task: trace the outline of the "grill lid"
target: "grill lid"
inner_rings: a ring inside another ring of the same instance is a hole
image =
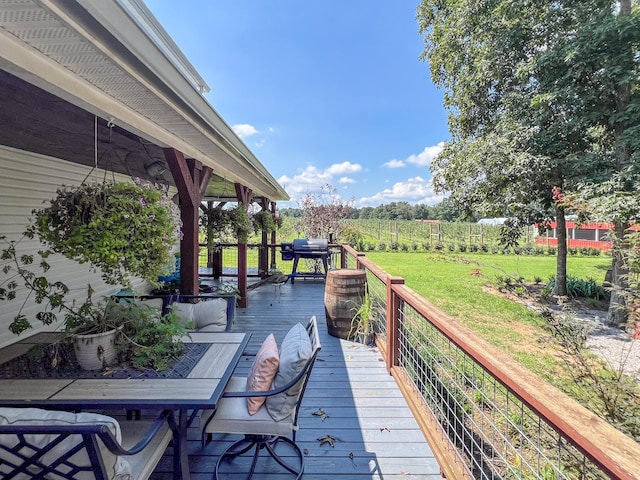
[[[293,239],[293,247],[294,251],[324,251],[328,250],[328,239],[323,239],[314,238],[310,239]]]

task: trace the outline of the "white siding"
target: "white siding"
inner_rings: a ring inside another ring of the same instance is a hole
[[[27,225],[33,209],[40,208],[55,196],[56,189],[63,185],[77,185],[83,182],[91,168],[62,160],[33,153],[0,146],[0,236],[4,235],[9,240],[18,240]],[[73,296],[82,301],[85,297],[88,283],[95,290],[94,299],[117,292],[121,287],[105,284],[97,273],[91,272],[90,267],[69,260],[59,255],[49,259],[52,268],[46,276],[51,280],[61,280],[72,290]],[[15,341],[17,337],[8,331],[8,327],[18,311],[22,302],[17,298],[14,302],[0,301],[0,347]],[[30,301],[22,312],[29,318],[34,328],[22,334],[24,336],[34,334],[43,327],[34,317],[39,307]],[[24,238],[20,243],[19,254],[30,253],[35,254],[40,245],[37,241]],[[134,287],[137,291],[146,292],[149,288],[145,281],[137,280]],[[8,277],[1,269],[8,263],[4,260],[0,260],[0,284],[4,284]],[[90,176],[102,181],[105,171],[96,171]],[[116,180],[128,180],[125,175],[116,175]],[[112,178],[110,172],[107,178]]]

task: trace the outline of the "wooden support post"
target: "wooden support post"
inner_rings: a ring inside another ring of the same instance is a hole
[[[401,277],[393,276],[388,276],[386,281],[387,293],[386,323],[387,341],[387,347],[386,366],[387,370],[390,374],[393,367],[399,365],[398,356],[399,358],[399,330],[401,326],[400,312],[401,298],[393,291],[393,285],[403,285],[405,280]]]
[[[248,303],[247,266],[247,239],[238,239],[238,287],[240,298],[237,305],[242,308],[246,307]],[[236,182],[235,186],[238,203],[247,209],[251,201],[252,193],[251,189]]]
[[[223,253],[222,249],[217,249],[219,250],[214,251],[212,255],[213,259],[213,263],[212,272],[214,279],[218,279],[222,277],[223,269]]]
[[[210,241],[208,232],[206,232],[205,238],[205,242],[207,246],[207,268],[213,269],[213,261],[214,263],[213,251],[209,247]],[[213,207],[213,201],[207,201],[205,206],[201,203],[200,208],[203,212],[205,216],[208,216],[211,211]]]
[[[164,148],[164,154],[178,190],[183,233],[183,238],[180,244],[181,267],[180,276],[180,289],[182,293],[194,295],[199,293],[198,281],[199,225],[199,208],[201,200],[211,175],[211,169],[203,166],[199,161],[192,159],[186,159],[181,152],[172,148]]]
[[[271,241],[270,256],[271,259],[270,264],[270,268],[274,270],[277,268],[276,253],[276,249],[275,245],[277,241],[277,228],[271,232],[271,236],[270,243]],[[277,213],[276,202],[271,201],[270,204],[270,209],[271,213],[278,222]]]
[[[268,255],[268,233],[263,230],[261,236],[261,246],[259,250],[259,266],[258,264],[260,278],[266,278],[268,275],[269,266]],[[263,198],[260,206],[263,211],[269,211],[269,202],[267,198]]]

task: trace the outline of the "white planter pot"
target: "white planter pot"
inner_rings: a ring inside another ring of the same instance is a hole
[[[86,370],[99,370],[115,363],[117,359],[118,353],[116,346],[116,341],[120,332],[117,328],[103,333],[74,335],[73,340],[75,356],[80,367]]]

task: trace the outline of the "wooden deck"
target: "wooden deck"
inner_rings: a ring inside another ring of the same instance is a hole
[[[248,351],[256,351],[268,333],[273,332],[279,344],[291,326],[297,322],[305,324],[310,316],[316,315],[321,335],[322,349],[314,368],[299,417],[300,429],[297,435],[297,442],[306,454],[304,480],[346,479],[398,480],[417,479],[441,479],[438,463],[392,378],[386,372],[381,356],[376,348],[334,338],[327,333],[323,299],[325,282],[315,279],[297,279],[295,284],[288,283],[281,287],[268,284],[251,291],[249,295],[249,307],[237,310],[234,331],[254,332]],[[201,447],[197,419],[189,431],[190,469],[193,480],[211,479],[218,454],[239,436],[215,434],[213,442]],[[292,479],[292,475],[283,473],[275,463],[259,467],[254,478],[271,480]],[[172,479],[170,448],[150,479],[165,480]],[[253,358],[244,357],[236,370],[239,375],[246,375]],[[321,445],[317,438],[328,435],[335,439],[335,446]],[[325,420],[312,414],[321,408],[328,416]],[[237,478],[245,478],[239,473]]]

